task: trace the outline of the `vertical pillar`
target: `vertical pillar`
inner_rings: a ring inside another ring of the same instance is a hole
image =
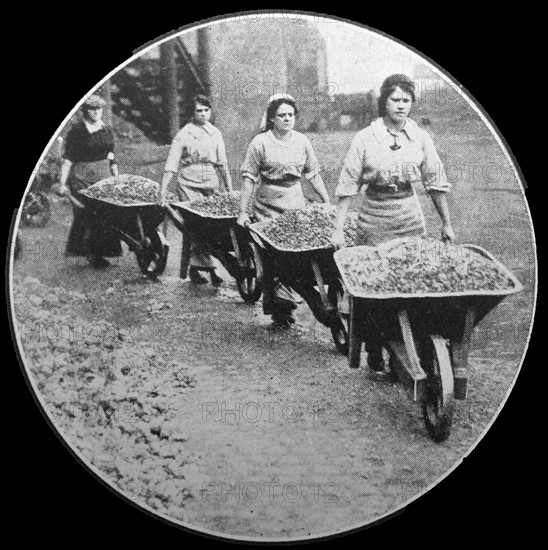
[[[198,64],[200,71],[201,77],[205,90],[205,95],[211,95],[211,42],[210,29],[206,27],[200,29],[197,31],[198,37]]]
[[[179,129],[179,108],[177,82],[177,69],[173,39],[161,44],[160,49],[161,84],[162,88],[161,92],[166,115],[166,135],[170,141],[174,138]]]
[[[103,112],[103,120],[108,126],[112,127],[113,118],[112,115],[112,108],[111,85],[110,80],[107,80],[103,86],[101,90],[102,96],[106,103],[105,104]]]

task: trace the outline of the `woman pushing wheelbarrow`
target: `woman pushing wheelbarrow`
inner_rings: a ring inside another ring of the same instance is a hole
[[[333,237],[334,244],[339,247],[344,246],[343,225],[352,200],[365,186],[365,195],[358,218],[357,242],[351,244],[376,246],[396,238],[421,236],[425,234],[425,219],[414,186],[421,182],[433,201],[442,221],[442,241],[453,241],[455,237],[451,224],[446,195],[450,188],[440,159],[429,134],[408,117],[415,99],[415,83],[406,75],[394,74],[384,80],[378,102],[379,117],[369,126],[357,133],[345,158],[336,193],[338,198],[336,228]],[[381,344],[374,339],[366,340],[367,359],[370,369],[381,372],[385,369]]]
[[[261,124],[261,131],[251,142],[241,169],[243,184],[238,222],[242,227],[250,221],[247,211],[249,202],[253,199],[253,217],[259,222],[275,218],[285,211],[302,208],[306,203],[301,184],[301,176],[307,178],[324,203],[329,203],[329,198],[320,174],[320,167],[311,143],[306,136],[294,130],[295,120],[298,113],[296,102],[289,94],[282,93],[271,96]],[[290,326],[294,321],[292,311],[297,307],[292,293],[277,280],[270,265],[266,265],[264,271],[263,312],[271,315],[274,322],[280,326]]]
[[[82,105],[82,120],[73,125],[67,135],[58,194],[69,197],[73,203],[74,218],[69,234],[66,251],[67,256],[86,256],[94,268],[104,268],[110,265],[106,257],[113,257],[122,255],[121,242],[115,231],[106,223],[94,214],[93,210],[82,205],[76,198],[77,193],[110,176],[118,176],[118,168],[114,154],[114,133],[102,120],[103,109],[105,102],[100,96],[92,95]]]
[[[232,183],[227,160],[225,144],[221,132],[210,123],[212,103],[207,96],[199,94],[193,98],[193,120],[184,126],[175,136],[165,165],[164,174],[159,192],[159,203],[165,206],[167,189],[174,175],[177,174],[178,192],[181,201],[191,201],[210,196],[219,188],[219,178],[223,179],[227,191],[232,191]],[[221,286],[222,280],[216,272],[213,257],[191,238],[190,247],[190,259],[189,278],[195,284],[204,284],[208,282],[200,272],[209,272],[213,286]]]

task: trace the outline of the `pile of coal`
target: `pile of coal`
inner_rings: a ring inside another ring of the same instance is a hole
[[[285,213],[270,222],[261,229],[262,233],[278,248],[286,250],[305,250],[332,247],[332,237],[335,230],[335,209],[323,206],[310,206],[305,208],[286,211]],[[349,246],[355,245],[357,226],[357,213],[351,211],[347,216],[344,228],[345,243]]]
[[[382,294],[444,293],[510,289],[515,285],[499,265],[473,249],[463,245],[446,244],[433,239],[409,238],[392,240],[378,247],[358,247],[346,250],[341,259],[340,264],[352,291]]]
[[[107,178],[102,180],[82,191],[81,193],[92,198],[104,200],[122,205],[127,205],[147,203],[156,204],[158,195],[159,187],[158,183],[142,176],[127,174],[120,175]],[[171,193],[167,193],[167,202],[173,202],[177,201],[177,197]]]
[[[89,320],[80,317],[77,312],[91,299],[88,295],[58,287],[51,287],[34,278],[28,277],[23,280],[14,279],[13,289],[14,329],[19,335],[28,375],[33,378],[48,416],[65,439],[75,447],[80,455],[102,473],[104,477],[128,497],[179,520],[184,519],[186,502],[191,496],[188,480],[189,452],[186,443],[189,437],[177,416],[181,402],[197,383],[188,365],[171,357],[169,352],[143,340],[140,336],[102,319]]]
[[[240,201],[240,192],[232,192],[230,193],[215,193],[210,196],[187,203],[187,207],[196,212],[207,217],[237,217],[239,213]]]

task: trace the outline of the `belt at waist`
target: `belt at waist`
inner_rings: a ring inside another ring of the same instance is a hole
[[[268,185],[283,187],[290,187],[300,182],[300,178],[295,176],[289,176],[279,180],[275,180],[269,179],[261,175],[261,183]]]
[[[103,160],[87,161],[78,161],[73,163],[72,168],[73,170],[92,169],[99,169],[110,168],[110,161],[107,159],[101,159]]]
[[[365,193],[368,198],[375,200],[386,200],[404,198],[413,196],[413,188],[410,182],[402,182],[389,185],[380,186],[375,184],[369,184]]]
[[[76,162],[72,165],[71,172],[71,180],[75,179],[79,181],[81,185],[87,186],[95,183],[110,176],[110,161],[106,159],[104,160],[94,161]]]
[[[207,165],[209,164],[214,166],[217,164],[212,161],[208,160],[200,160],[200,161],[181,163],[181,168],[185,168],[189,166],[196,165]]]

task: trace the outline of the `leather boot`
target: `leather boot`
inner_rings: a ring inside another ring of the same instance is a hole
[[[207,283],[207,279],[202,276],[199,271],[195,266],[190,266],[189,271],[189,277],[191,281],[192,282],[199,285]]]
[[[216,270],[212,270],[210,274],[212,286],[216,287],[220,287],[223,283],[223,279],[214,271]]]

